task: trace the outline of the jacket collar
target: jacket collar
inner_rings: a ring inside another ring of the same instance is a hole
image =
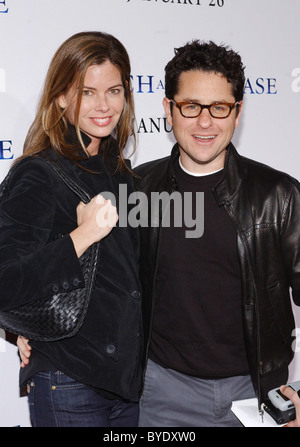
[[[66,141],[74,147],[74,151],[77,151],[76,155],[78,156],[78,163],[88,163],[89,158],[83,149],[79,141],[76,130],[74,126],[68,123],[68,132],[66,137]],[[118,146],[116,140],[111,136],[101,140],[99,151],[99,154],[92,157],[101,157],[101,145],[108,144],[110,148],[109,159],[109,164],[114,171],[116,168],[119,155],[118,150]],[[65,165],[65,167],[70,166],[76,167],[76,163],[70,163],[70,161],[67,157],[59,155],[51,146],[44,154],[45,158],[48,158],[53,161],[57,161],[59,160],[62,165]],[[88,147],[91,142],[91,138],[86,134],[80,130],[81,137],[85,147]],[[128,167],[131,168],[130,162],[127,162]]]
[[[232,143],[230,143],[227,148],[223,176],[217,185],[212,189],[218,204],[222,205],[231,201],[240,189],[245,172],[245,165],[241,157],[236,150]]]
[[[236,150],[233,144],[231,143],[227,146],[223,177],[221,179],[213,189],[214,194],[218,205],[222,205],[230,201],[235,196],[239,189],[240,189],[245,168],[241,157]],[[174,188],[175,190],[177,184],[175,176],[175,164],[180,155],[178,143],[176,143],[172,150],[169,168],[169,180]]]
[[[86,158],[86,155],[79,142],[75,126],[74,126],[69,123],[68,126],[68,134],[66,138],[67,142],[75,146],[78,145],[78,152],[81,157]],[[86,134],[80,130],[80,134],[85,147],[88,147],[91,142],[91,138]]]

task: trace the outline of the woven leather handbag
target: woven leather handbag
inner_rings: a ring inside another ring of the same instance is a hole
[[[89,247],[78,260],[82,268],[85,283],[85,287],[61,293],[54,293],[52,297],[37,299],[13,309],[4,311],[0,311],[0,327],[12,333],[40,341],[53,341],[73,336],[77,333],[84,321],[88,308],[95,281],[96,269],[100,247],[100,241]],[[68,186],[84,203],[88,203],[92,197],[85,191],[54,162],[47,162]],[[1,186],[0,199],[7,188],[9,178],[6,178]]]

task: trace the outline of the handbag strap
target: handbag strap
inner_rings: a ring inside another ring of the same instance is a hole
[[[86,204],[91,200],[91,196],[80,186],[56,163],[55,162],[47,161],[47,162],[60,177],[69,188],[80,198],[82,202]]]
[[[87,192],[72,179],[57,163],[50,161],[46,161],[53,169],[70,189],[78,196],[83,203],[87,204],[92,198],[88,192]],[[92,245],[93,249],[92,253],[93,253],[93,270],[94,272],[97,264],[101,240]]]

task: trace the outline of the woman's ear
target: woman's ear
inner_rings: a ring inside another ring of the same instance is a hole
[[[56,99],[58,105],[63,109],[64,109],[68,106],[67,105],[66,99],[64,94],[61,94],[57,99],[57,101]]]

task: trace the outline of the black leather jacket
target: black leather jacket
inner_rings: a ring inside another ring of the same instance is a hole
[[[298,181],[283,173],[259,163],[240,156],[231,143],[227,149],[226,159],[223,177],[213,190],[218,206],[224,206],[236,226],[242,282],[242,308],[247,354],[252,381],[260,403],[263,397],[271,386],[271,382],[267,380],[270,374],[285,370],[293,357],[294,321],[290,296],[290,286],[295,304],[300,305],[300,187]],[[141,260],[140,264],[144,306],[144,325],[146,344],[151,337],[151,323],[157,262],[159,247],[161,216],[152,216],[152,226],[141,228]],[[136,186],[148,196],[154,191],[164,191],[171,192],[176,190],[176,179],[174,173],[174,162],[180,153],[176,144],[170,157],[145,163],[134,171],[141,177]]]

